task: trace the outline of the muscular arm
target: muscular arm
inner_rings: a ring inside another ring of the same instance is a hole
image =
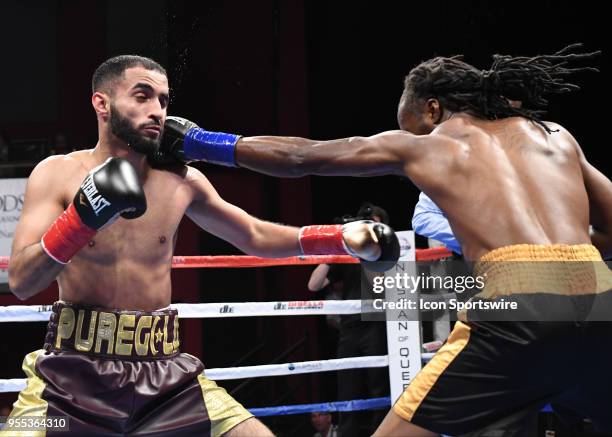
[[[405,164],[418,160],[426,150],[428,145],[436,142],[436,135],[416,136],[403,131],[389,131],[370,137],[356,137],[327,141],[318,141],[293,137],[278,137],[272,136],[244,137],[239,140],[236,146],[236,158],[239,166],[277,177],[300,177],[306,175],[344,176],[373,176],[393,174],[405,175]]]
[[[576,142],[576,144],[584,181],[589,199],[589,208],[590,222],[592,226],[591,238],[593,245],[597,247],[604,256],[612,256],[612,182],[607,177],[588,162],[584,154]]]
[[[24,300],[36,294],[46,288],[57,276],[65,266],[54,261],[44,252],[40,243],[41,237],[53,222],[64,210],[59,191],[55,187],[62,186],[57,179],[58,175],[65,174],[66,169],[61,163],[67,158],[61,157],[55,157],[41,162],[33,171],[28,181],[22,213],[14,235],[12,250],[9,266],[9,286],[12,292],[19,298]]]
[[[193,191],[193,200],[185,213],[203,229],[229,242],[247,254],[274,258],[308,254],[324,254],[328,251],[344,253],[350,252],[353,256],[370,261],[378,260],[387,253],[391,256],[396,239],[390,228],[384,229],[365,222],[350,223],[341,227],[330,226],[308,226],[302,234],[298,228],[264,221],[251,216],[241,209],[223,200],[204,176],[199,171],[188,167],[187,179]],[[304,253],[300,244],[300,238],[304,247]],[[339,243],[343,248],[337,248]],[[340,243],[336,238],[341,239]]]
[[[187,211],[188,216],[203,229],[229,242],[244,252],[253,255],[264,257],[280,257],[293,256],[302,254],[298,239],[299,228],[286,226],[260,220],[248,214],[243,210],[223,200],[210,183],[199,171],[189,167],[187,178],[194,191],[194,199]]]

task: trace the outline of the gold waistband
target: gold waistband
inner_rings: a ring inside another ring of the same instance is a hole
[[[536,245],[522,244],[498,248],[482,256],[474,266],[474,275],[483,278],[485,288],[477,295],[482,298],[493,298],[515,294],[550,293],[564,295],[581,295],[598,293],[612,289],[612,275],[597,249],[591,245]]]
[[[602,261],[601,255],[595,247],[589,244],[573,245],[558,244],[552,245],[519,244],[515,245],[501,247],[488,252],[479,259],[478,263],[490,261]]]
[[[84,306],[60,301],[53,305],[44,348],[48,351],[73,351],[116,359],[133,359],[137,360],[148,359],[167,358],[179,354],[179,320],[177,310],[169,308],[150,312],[117,310]]]

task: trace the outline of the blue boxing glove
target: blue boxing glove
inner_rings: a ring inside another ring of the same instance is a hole
[[[227,133],[206,131],[190,121],[180,117],[168,116],[165,121],[163,135],[159,150],[150,158],[150,162],[157,165],[172,164],[184,164],[194,161],[203,161],[215,164],[236,167],[235,154],[235,145],[241,136]]]

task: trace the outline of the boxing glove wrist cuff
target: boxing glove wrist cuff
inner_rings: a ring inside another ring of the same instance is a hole
[[[301,227],[299,234],[299,242],[304,255],[344,255],[350,252],[344,243],[343,234],[343,225],[312,225]]]
[[[41,244],[44,251],[54,260],[62,264],[67,264],[73,256],[93,238],[97,231],[84,224],[78,214],[73,204],[70,204],[68,208],[59,216],[43,236],[41,240]]]
[[[195,160],[201,160],[215,164],[228,166],[237,167],[235,156],[235,146],[240,137],[239,135],[217,132],[212,132],[199,128],[191,128],[185,135],[183,145],[184,154],[187,158]]]

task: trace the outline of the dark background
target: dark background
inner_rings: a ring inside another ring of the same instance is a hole
[[[575,135],[591,162],[609,176],[608,101],[608,17],[596,2],[397,2],[273,0],[184,2],[180,1],[8,1],[0,2],[0,26],[2,103],[0,107],[0,130],[16,141],[39,141],[62,131],[76,148],[91,148],[97,140],[96,121],[90,102],[90,80],[95,67],[112,55],[134,53],[152,57],[167,67],[172,90],[170,113],[186,117],[209,129],[249,135],[279,134],[323,139],[372,134],[396,128],[396,110],[405,74],[419,62],[437,55],[465,54],[467,61],[481,68],[488,68],[493,53],[528,55],[553,52],[573,42],[584,42],[587,50],[605,50],[597,61],[602,73],[577,76],[584,88],[578,93],[552,98],[549,119],[559,122]],[[367,199],[387,209],[396,230],[408,229],[419,191],[409,181],[396,177],[275,179],[243,170],[200,165],[223,197],[261,218],[296,225],[330,221],[335,216],[355,212],[361,202]],[[282,318],[278,317],[182,321],[184,349],[201,357],[208,368],[332,358],[334,335],[322,318],[308,317]],[[217,302],[313,299],[306,287],[310,267],[184,271],[174,272],[176,302]],[[287,378],[260,378],[242,387],[234,394],[246,407],[335,400],[334,375],[306,375]],[[24,354],[41,346],[44,324],[0,324],[1,378],[23,377],[19,365]],[[234,248],[184,221],[176,255],[239,253]],[[57,296],[54,286],[25,304],[52,302]],[[268,421],[278,431],[304,425],[304,419],[295,418],[293,423]],[[0,306],[19,303],[10,295],[0,295]],[[221,382],[231,391],[243,381]],[[11,402],[12,393],[1,398]]]

